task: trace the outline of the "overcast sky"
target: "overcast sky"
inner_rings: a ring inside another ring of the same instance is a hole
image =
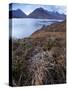
[[[62,13],[66,14],[66,7],[65,6],[61,6],[49,5],[44,5],[32,4],[19,4],[17,3],[16,5],[16,3],[12,5],[12,8],[13,10],[20,9],[24,12],[26,13],[24,14],[28,14],[27,15],[31,13],[31,12],[37,8],[40,8],[41,7],[45,9],[46,10],[57,12],[61,13],[62,15]]]

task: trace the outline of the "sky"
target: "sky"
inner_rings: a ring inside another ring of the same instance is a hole
[[[66,14],[66,7],[65,6],[61,6],[51,5],[45,5],[33,4],[24,4],[18,3],[14,3],[12,6],[13,11],[14,10],[21,9],[24,13],[28,15],[34,10],[37,8],[40,8],[41,7],[45,9],[46,10],[50,11],[59,12],[60,14],[64,14],[62,13]]]

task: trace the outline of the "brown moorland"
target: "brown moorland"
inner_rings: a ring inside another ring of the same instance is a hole
[[[53,84],[57,84],[66,83],[66,21],[62,21],[64,22],[56,23],[46,27],[44,26],[39,30],[38,30],[31,35],[30,37],[22,39],[17,40],[13,40],[12,53],[12,82],[13,86],[21,86],[36,85],[40,85]]]

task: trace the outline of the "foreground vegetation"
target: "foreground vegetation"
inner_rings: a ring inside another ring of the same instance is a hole
[[[54,84],[58,84],[67,82],[66,81],[66,40],[65,42],[66,38],[65,36],[66,28],[66,23],[65,21],[63,22],[54,24],[47,27],[44,27],[44,25],[41,29],[34,33],[28,38],[21,39],[17,40],[13,40],[12,43],[13,43],[12,50],[12,80],[13,86],[20,86],[37,85]]]

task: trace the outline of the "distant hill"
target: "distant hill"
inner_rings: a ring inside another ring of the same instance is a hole
[[[38,8],[33,11],[33,12],[28,15],[29,18],[33,18],[46,19],[65,19],[65,15],[64,14],[60,14],[57,12],[52,12],[45,10],[42,8]]]
[[[19,9],[15,10],[10,10],[9,13],[9,18],[26,18],[26,14],[22,11]]]
[[[20,9],[14,10],[10,10],[9,13],[9,18],[29,18],[42,19],[65,19],[66,16],[64,14],[60,14],[57,12],[53,12],[46,10],[42,8],[38,8],[36,9],[31,13],[28,15],[27,15],[22,11]]]
[[[46,37],[49,33],[53,35],[52,36],[54,35],[52,34],[57,35],[57,31],[58,32],[60,37],[62,37],[62,35],[60,35],[60,32],[64,34],[65,31],[66,33],[66,21],[61,21],[63,22],[58,22],[50,25],[46,27],[44,26],[40,29],[34,32],[31,36],[32,37],[44,37],[45,36]]]

